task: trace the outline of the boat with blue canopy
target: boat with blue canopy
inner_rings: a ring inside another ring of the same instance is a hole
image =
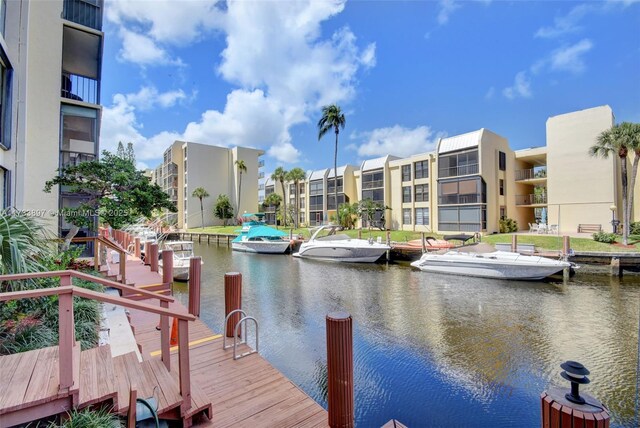
[[[286,233],[269,226],[264,222],[264,213],[246,213],[241,217],[248,220],[243,222],[243,228],[238,230],[239,234],[232,242],[232,249],[238,251],[256,253],[282,254],[289,248],[290,242],[287,238]]]

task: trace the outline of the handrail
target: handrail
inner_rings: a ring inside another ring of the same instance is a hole
[[[82,279],[92,282],[98,283],[104,286],[115,288],[137,294],[167,302],[173,302],[176,300],[172,297],[162,295],[102,278],[77,271],[71,270],[63,270],[61,271],[38,272],[30,273],[14,274],[0,275],[0,281],[9,281],[29,279],[40,278],[53,278],[57,277],[70,276],[75,278]]]
[[[127,251],[115,243],[101,236],[97,236],[93,237],[78,237],[72,238],[71,242],[94,242],[94,269],[99,270],[99,246],[97,244],[101,243],[106,246],[113,249],[118,252],[120,261],[119,266],[119,273],[123,284],[126,284],[126,269]]]

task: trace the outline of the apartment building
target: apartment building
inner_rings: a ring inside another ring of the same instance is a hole
[[[260,156],[264,154],[262,150],[240,147],[228,148],[190,142],[176,141],[163,153],[163,162],[160,169],[160,185],[177,207],[177,214],[168,220],[174,221],[178,228],[194,228],[202,226],[200,200],[192,195],[194,190],[199,187],[203,188],[211,195],[203,200],[204,226],[220,225],[224,222],[213,215],[216,199],[221,194],[227,195],[234,209],[238,209],[238,213],[258,211],[258,184]],[[243,160],[247,169],[241,176],[236,164],[238,160]]]
[[[51,232],[65,234],[71,226],[56,214],[62,208],[78,206],[83,197],[55,187],[50,194],[43,193],[44,183],[55,175],[58,168],[97,158],[99,152],[100,100],[100,88],[103,42],[102,22],[103,0],[64,0],[38,1],[17,0],[13,1],[0,1],[0,169],[2,188],[1,206],[36,212],[54,213],[41,217]],[[89,230],[82,230],[79,235],[88,234]]]
[[[358,197],[358,201],[368,199],[385,206],[391,207],[392,201],[392,188],[393,188],[389,166],[390,162],[400,159],[399,157],[388,155],[383,157],[363,161],[359,170],[354,172],[355,186]],[[383,223],[385,228],[391,228],[392,222],[387,213],[380,211],[375,214],[373,221],[376,225]],[[368,222],[360,222],[362,227],[369,227]]]

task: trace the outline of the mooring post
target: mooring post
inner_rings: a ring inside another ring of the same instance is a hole
[[[225,317],[234,310],[242,308],[242,274],[238,272],[230,272],[225,274],[224,280],[225,292]],[[225,327],[226,331],[225,333],[227,337],[234,337],[234,330],[236,323],[241,319],[241,315],[239,312],[234,314],[230,317],[229,321]],[[237,333],[241,336],[241,327]]]
[[[568,236],[563,236],[563,250],[562,250],[564,258],[568,261],[569,255],[571,250],[570,249],[570,237]],[[563,269],[563,280],[567,281],[570,277],[570,271],[571,269],[572,268],[568,267]]]
[[[423,232],[421,232],[421,240],[422,252],[423,254],[426,253],[426,240],[425,233]]]
[[[362,239],[362,229],[358,229],[358,239]]]
[[[609,426],[610,415],[607,407],[591,395],[579,392],[579,385],[589,383],[587,376],[590,372],[580,363],[573,361],[567,361],[560,366],[565,370],[560,375],[571,383],[571,388],[551,387],[541,394],[541,424],[542,428],[559,426],[576,427],[581,426],[605,427]]]
[[[148,241],[144,243],[144,265],[150,265],[150,242]]]
[[[615,277],[613,276],[621,277],[624,275],[623,274],[621,262],[620,258],[615,256],[611,258],[610,271],[610,276]]]
[[[201,268],[202,264],[200,256],[190,257],[189,274],[189,313],[195,316],[199,317],[200,311],[201,289]]]
[[[141,244],[139,236],[134,239],[134,246],[135,244],[134,253],[135,257],[139,259],[141,258]]]
[[[162,280],[163,284],[171,284],[173,281],[173,249],[164,249],[162,255],[163,264],[162,269]]]
[[[354,396],[353,373],[353,348],[352,319],[351,315],[345,312],[333,312],[326,315],[327,360],[328,422],[330,427],[350,428],[354,426]]]
[[[512,235],[511,249],[511,252],[517,252],[517,235],[513,234],[515,235]]]
[[[159,270],[159,261],[158,244],[156,243],[152,243],[149,247],[150,250],[149,253],[150,270],[153,272],[158,272]]]

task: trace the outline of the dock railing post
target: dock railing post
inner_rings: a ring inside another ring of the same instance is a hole
[[[145,252],[144,259],[144,265],[150,265],[150,243],[148,240],[144,245],[144,254]]]
[[[563,256],[568,257],[570,250],[570,237],[568,236],[563,236]]]
[[[189,273],[189,313],[195,316],[199,317],[200,311],[200,306],[201,272],[201,257],[197,256],[190,258]]]
[[[354,426],[354,396],[353,373],[353,350],[352,317],[347,312],[333,312],[326,315],[327,361],[328,395],[327,399],[328,405],[328,423],[330,427],[350,428]]]
[[[152,272],[158,272],[159,270],[159,262],[158,245],[157,243],[153,243],[148,247],[150,247],[149,256],[150,268]]]
[[[358,239],[362,239],[362,229],[358,229]]]
[[[169,284],[173,282],[173,251],[174,250],[170,249],[163,250],[163,255],[162,280],[163,284]]]
[[[140,259],[141,257],[141,245],[140,238],[138,237],[136,237],[134,241],[135,242],[134,246],[135,244],[134,254],[136,258]]]
[[[517,239],[518,241],[517,235],[513,234],[512,237],[511,248],[511,252],[517,252]]]
[[[421,240],[422,252],[423,254],[426,253],[426,240],[425,233],[423,232],[421,232]]]
[[[170,362],[171,358],[170,351],[170,338],[169,321],[169,317],[165,315],[161,315],[160,318],[161,344],[161,359],[168,371],[170,371]],[[164,300],[160,300],[160,306],[166,309],[169,307],[169,303]]]
[[[242,274],[238,272],[230,272],[225,274],[224,280],[225,294],[225,318],[231,312],[237,309],[242,309]],[[225,330],[226,337],[234,337],[234,327],[241,318],[241,314],[239,312],[234,314],[230,317],[229,321],[225,327],[226,331]],[[241,335],[241,329],[239,329],[239,335]]]
[[[75,333],[73,303],[73,295],[70,293],[60,294],[58,299],[59,311],[59,385],[60,389],[67,389],[73,386],[74,382],[74,360]],[[72,286],[72,279],[70,275],[60,276],[60,286]]]

